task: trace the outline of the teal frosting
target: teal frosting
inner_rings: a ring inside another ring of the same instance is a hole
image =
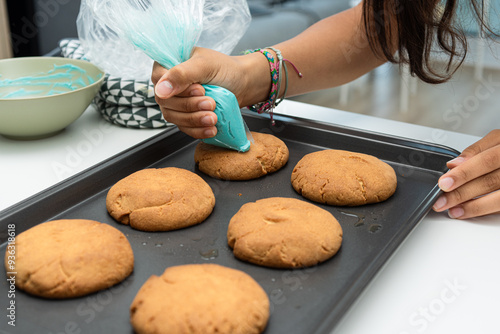
[[[125,38],[151,58],[164,67],[169,69],[189,59],[193,48],[203,29],[201,22],[195,18],[202,16],[203,6],[191,6],[194,13],[183,11],[170,17],[168,13],[149,13],[138,11],[134,17],[134,21],[129,24],[124,21],[111,22],[110,26],[118,29]],[[250,142],[247,138],[245,126],[237,100],[234,94],[228,90],[214,85],[205,85],[206,95],[212,97],[216,103],[215,112],[218,118],[216,126],[218,132],[215,137],[202,140],[206,143],[243,152],[250,150]]]
[[[70,64],[54,65],[54,68],[45,73],[44,72],[31,76],[20,77],[13,79],[0,79],[0,90],[5,88],[20,87],[15,90],[10,89],[5,93],[0,92],[0,98],[9,99],[39,96],[49,96],[64,93],[82,88],[94,83],[96,80],[86,73],[86,71],[77,66]]]
[[[206,143],[219,146],[243,152],[250,150],[250,142],[246,135],[246,131],[239,106],[235,95],[227,89],[218,86],[210,85],[204,85],[206,95],[211,97],[215,100],[216,104],[215,112],[217,116],[218,120],[216,125],[217,133],[215,137],[201,140]]]

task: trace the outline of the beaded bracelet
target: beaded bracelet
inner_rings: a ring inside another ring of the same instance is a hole
[[[259,103],[252,105],[246,107],[250,110],[258,113],[269,112],[271,119],[272,124],[274,125],[273,112],[274,107],[277,97],[278,97],[280,77],[280,59],[276,60],[270,52],[263,49],[257,49],[255,50],[249,50],[245,51],[245,54],[256,52],[260,52],[265,56],[269,63],[270,70],[271,76],[271,87],[268,101]]]
[[[280,50],[277,49],[272,47],[267,47],[267,49],[269,49],[275,52],[278,60],[277,62],[278,70],[278,77],[277,90],[276,97],[274,101],[274,107],[279,106],[277,105],[283,101],[284,97],[283,97],[278,102],[282,79],[281,75],[283,68],[283,58]],[[286,71],[286,66],[285,68],[285,73]]]
[[[265,56],[269,63],[271,75],[271,87],[268,101],[255,104],[247,107],[249,109],[258,113],[268,112],[270,115],[272,125],[274,125],[273,112],[274,108],[282,102],[285,98],[288,87],[288,71],[286,66],[286,62],[292,65],[299,78],[303,78],[302,74],[291,61],[283,58],[280,50],[272,47],[267,47],[264,49],[249,50],[245,51],[245,54],[256,52],[260,52]],[[278,98],[282,81],[281,74],[284,69],[285,76],[285,86],[284,93],[281,99],[278,102]],[[266,49],[270,49],[276,53],[276,61],[271,53],[265,50]]]

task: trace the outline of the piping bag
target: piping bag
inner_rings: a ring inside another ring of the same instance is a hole
[[[127,0],[123,1],[109,0],[83,0],[88,8],[92,11],[95,20],[100,21],[101,25],[111,29],[121,38],[127,40],[165,68],[169,69],[189,59],[195,45],[210,48],[224,53],[229,54],[248,27],[250,20],[250,14],[246,0]],[[243,152],[249,151],[251,135],[243,119],[235,94],[224,88],[212,85],[203,85],[207,95],[213,98],[216,103],[215,112],[218,118],[216,126],[218,132],[215,137],[201,140],[207,143]]]

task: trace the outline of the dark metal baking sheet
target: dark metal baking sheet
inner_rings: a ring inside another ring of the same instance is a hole
[[[133,333],[129,320],[129,306],[140,287],[153,274],[159,275],[169,266],[191,263],[215,263],[245,271],[258,281],[268,294],[271,302],[271,317],[265,333],[329,333],[363,289],[410,232],[426,214],[439,194],[436,184],[439,177],[446,170],[445,163],[459,153],[449,148],[338,126],[276,115],[276,124],[273,128],[266,117],[245,113],[245,119],[250,130],[271,133],[284,140],[290,151],[289,163],[280,171],[256,180],[232,182],[213,179],[198,171],[193,161],[194,148],[198,142],[175,129],[170,129],[0,213],[0,238],[2,260],[6,247],[8,224],[15,224],[16,234],[45,221],[64,218],[92,219],[112,225],[125,233],[131,243],[135,257],[135,268],[133,274],[118,286],[85,297],[67,300],[47,300],[31,296],[19,290],[15,290],[16,328],[7,325],[8,287],[5,272],[1,272],[0,305],[3,314],[0,321],[0,329],[10,333]],[[352,208],[317,205],[330,211],[341,223],[344,233],[344,242],[338,254],[320,265],[305,269],[283,270],[265,268],[236,260],[227,244],[226,231],[229,220],[244,203],[262,198],[277,196],[301,198],[291,187],[290,176],[294,166],[305,154],[327,148],[342,149],[371,154],[389,163],[397,173],[398,187],[394,196],[382,203]],[[199,174],[212,188],[216,197],[216,206],[210,217],[202,224],[177,231],[154,233],[141,232],[115,222],[106,212],[105,199],[108,188],[122,178],[142,168],[170,166],[184,168]]]

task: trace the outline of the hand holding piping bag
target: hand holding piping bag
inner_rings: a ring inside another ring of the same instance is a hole
[[[214,112],[216,102],[210,97],[205,95],[205,89],[200,83],[214,85],[228,89],[236,96],[239,106],[244,106],[252,92],[246,88],[246,64],[242,57],[231,57],[210,49],[195,47],[190,59],[168,70],[157,63],[153,64],[152,81],[155,85],[156,100],[160,107],[165,119],[177,125],[180,130],[193,137],[198,139],[214,137],[217,132],[215,125],[218,118]],[[267,92],[263,86],[262,95],[266,96]],[[270,83],[270,78],[266,78]]]
[[[196,44],[207,45],[211,48],[230,53],[247,28],[251,18],[248,6],[245,0],[234,0],[221,2],[217,0],[188,0],[177,2],[166,0],[151,1],[143,0],[131,0],[124,3],[111,0],[88,0],[88,6],[100,23],[113,30],[118,37],[129,42],[165,68],[173,68],[191,59]],[[212,131],[203,140],[207,143],[245,152],[249,150],[250,145],[245,126],[236,97],[232,92],[220,86],[210,85],[204,82],[205,86],[191,92],[191,94],[202,94],[209,97],[201,107],[216,114],[203,118],[209,124],[215,124],[218,132]],[[184,79],[186,66],[180,66],[181,71],[172,70]],[[163,84],[159,86],[168,89],[174,85]],[[199,78],[210,82],[210,75]]]

